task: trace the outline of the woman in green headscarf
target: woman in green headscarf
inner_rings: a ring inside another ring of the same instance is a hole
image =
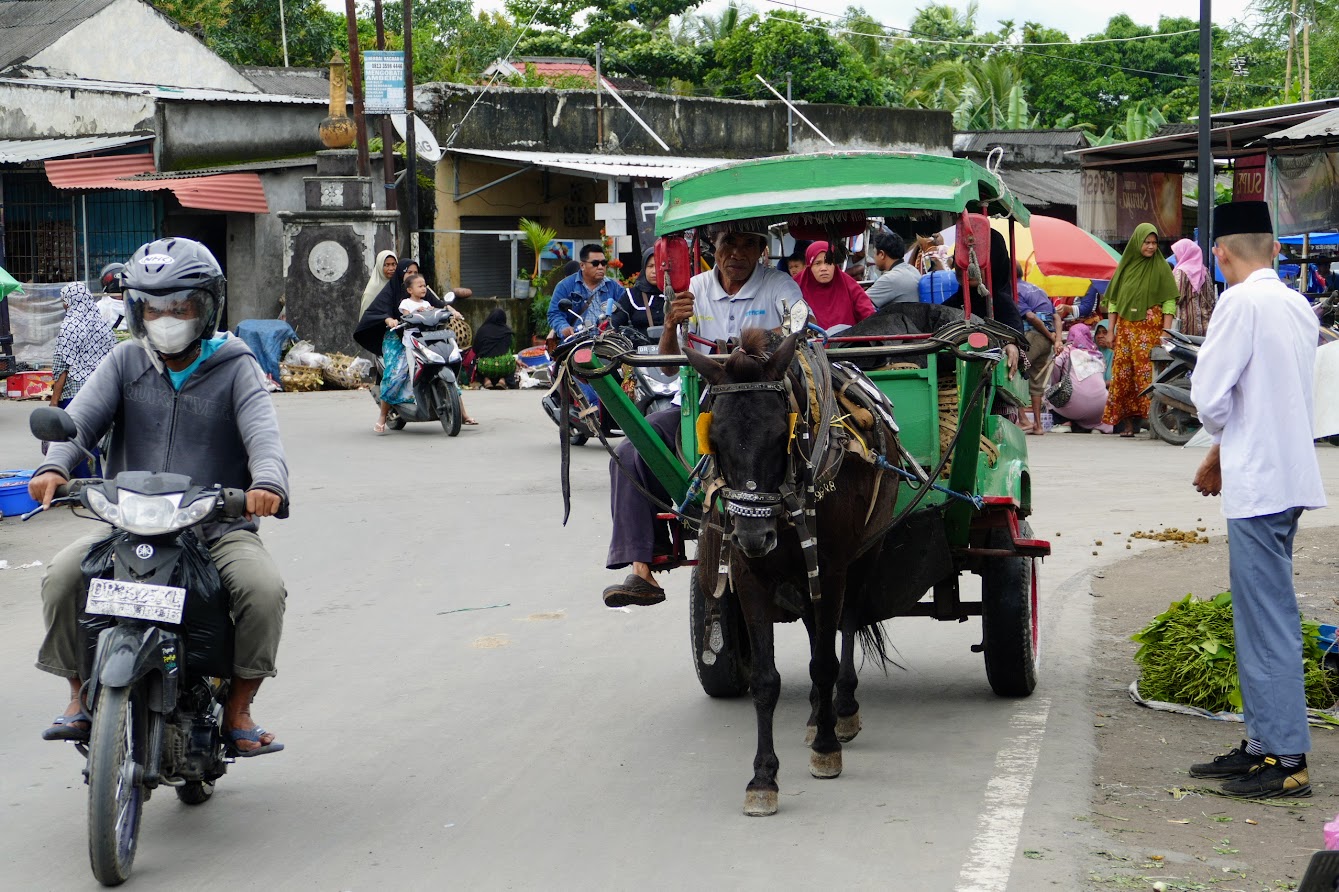
[[[1114,352],[1111,381],[1103,422],[1115,426],[1125,438],[1134,436],[1149,410],[1149,398],[1138,396],[1152,381],[1151,350],[1160,343],[1163,330],[1171,328],[1175,315],[1178,291],[1171,269],[1158,250],[1158,234],[1153,224],[1139,224],[1127,245],[1106,292],[1106,302]]]

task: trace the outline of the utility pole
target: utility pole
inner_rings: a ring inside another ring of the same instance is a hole
[[[363,82],[361,64],[361,55],[357,35],[356,12],[353,0],[345,0],[348,39],[349,43],[349,79],[354,98],[354,117],[356,133],[357,167],[359,177],[370,177],[370,166],[367,143],[366,122],[363,99]]]
[[[1311,72],[1309,35],[1311,28],[1311,22],[1309,18],[1303,22],[1303,35],[1302,39],[1303,53],[1302,76],[1302,100],[1308,103],[1311,99]]]
[[[404,219],[410,256],[417,259],[419,252],[418,223],[418,198],[416,128],[414,93],[412,39],[412,2],[406,0],[402,3],[403,11],[404,68],[406,107],[405,139],[406,145],[406,188],[407,206],[404,210]]]
[[[283,59],[283,67],[289,67],[289,61],[287,44],[284,0],[279,0],[279,13],[281,29],[281,39]]]
[[[1211,0],[1200,0],[1199,47],[1198,187],[1198,239],[1206,267],[1211,277],[1213,272],[1212,237],[1211,232],[1215,193],[1211,138],[1211,67],[1212,43]]]
[[[596,78],[596,108],[597,130],[597,151],[602,151],[604,147],[604,129],[602,77],[602,42],[597,41],[595,58]]]
[[[1288,46],[1286,58],[1284,92],[1283,101],[1288,103],[1292,82],[1292,71],[1296,40],[1296,24],[1298,0],[1292,0],[1291,11],[1289,17],[1289,33]]]
[[[386,209],[391,210],[398,210],[398,200],[394,185],[395,177],[392,129],[389,115],[382,114],[380,124],[380,133],[382,141],[384,192]],[[386,46],[383,7],[383,0],[374,0],[374,12],[377,48],[384,51]]]
[[[790,153],[793,149],[793,117],[792,104],[792,73],[788,71],[786,75],[787,124],[787,152]]]

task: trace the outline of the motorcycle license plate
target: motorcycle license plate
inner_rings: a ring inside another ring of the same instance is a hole
[[[637,354],[657,354],[659,351],[659,344],[648,344],[646,345],[639,345],[636,349]]]
[[[186,592],[184,588],[144,584],[120,580],[94,579],[90,583],[86,607],[86,613],[115,616],[180,625],[184,607]]]

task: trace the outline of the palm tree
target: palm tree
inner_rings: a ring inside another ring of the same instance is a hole
[[[753,13],[751,7],[740,7],[733,1],[717,16],[702,14],[692,16],[696,26],[696,35],[702,43],[714,43],[729,37],[743,18]]]
[[[1031,115],[1026,96],[1026,85],[1016,64],[1000,55],[993,55],[981,60],[961,59],[940,62],[927,71],[907,97],[908,104],[953,111],[955,129],[962,130],[1025,129],[1040,126],[1040,117]]]

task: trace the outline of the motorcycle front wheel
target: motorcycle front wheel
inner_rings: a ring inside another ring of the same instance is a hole
[[[1166,402],[1159,395],[1155,394],[1150,397],[1148,419],[1150,427],[1155,436],[1171,445],[1184,446],[1199,429],[1200,423],[1196,417]]]
[[[95,878],[105,886],[119,885],[128,879],[132,870],[145,795],[142,779],[144,767],[148,763],[147,740],[147,713],[138,695],[128,688],[102,687],[99,691],[91,729],[88,760],[88,825],[90,862]]]
[[[459,392],[454,385],[439,378],[433,382],[434,397],[437,403],[436,410],[444,432],[451,437],[457,436],[460,432],[463,413]]]

